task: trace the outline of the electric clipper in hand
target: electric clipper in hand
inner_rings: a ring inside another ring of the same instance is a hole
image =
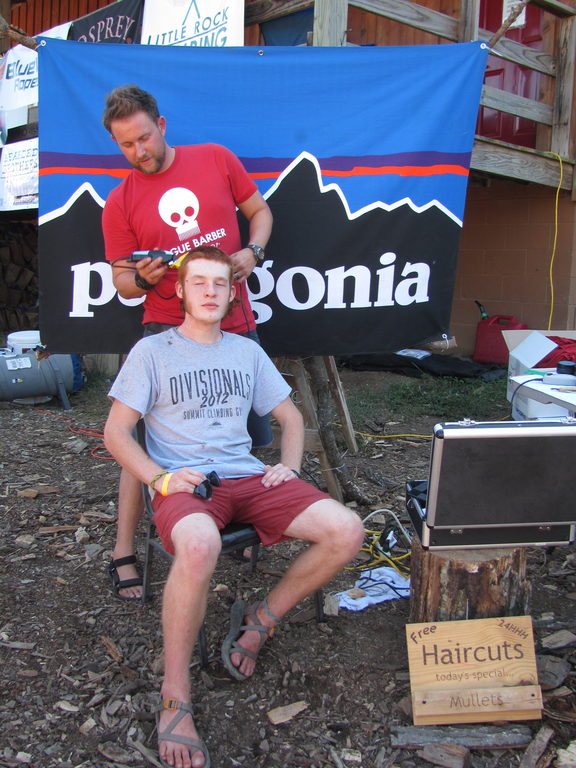
[[[175,262],[176,258],[172,252],[168,251],[155,249],[156,250],[133,251],[128,259],[131,261],[138,261],[147,258],[155,259],[161,256],[163,264],[171,265]]]

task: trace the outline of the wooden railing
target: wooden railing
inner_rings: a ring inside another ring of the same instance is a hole
[[[482,106],[533,121],[547,128],[544,148],[530,149],[476,135],[471,165],[473,169],[511,178],[568,189],[576,201],[575,145],[574,104],[576,33],[575,8],[557,0],[531,0],[554,18],[556,31],[556,53],[538,50],[501,36],[492,48],[491,53],[506,60],[548,76],[553,84],[553,104],[533,100],[488,86],[483,87],[481,102]],[[461,0],[460,19],[407,0],[315,0],[256,0],[246,4],[246,25],[257,24],[314,6],[314,45],[345,45],[348,7],[352,6],[449,41],[460,42],[475,40],[490,41],[494,33],[478,27],[479,0]]]

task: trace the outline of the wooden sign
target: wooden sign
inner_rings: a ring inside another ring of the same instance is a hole
[[[531,616],[522,616],[456,621],[407,624],[406,630],[412,697],[414,725],[462,723],[541,719],[542,699],[537,673]]]

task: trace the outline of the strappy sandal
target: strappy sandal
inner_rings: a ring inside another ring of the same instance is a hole
[[[199,751],[203,754],[205,762],[203,768],[210,768],[211,762],[209,753],[206,745],[202,740],[172,733],[176,727],[188,713],[195,719],[191,702],[180,702],[174,699],[161,699],[156,711],[156,724],[158,740],[158,745],[163,741],[169,741],[180,744],[189,748],[191,759],[195,752]],[[165,731],[160,731],[160,713],[165,710],[174,711],[175,714]],[[173,768],[160,755],[159,757],[161,764],[167,768]]]
[[[230,628],[222,644],[221,653],[222,661],[225,667],[235,679],[242,681],[249,679],[232,663],[231,654],[238,653],[256,660],[261,649],[255,652],[245,648],[237,642],[240,636],[246,631],[256,631],[268,638],[272,637],[275,629],[262,625],[256,615],[257,608],[262,606],[265,611],[274,621],[279,622],[280,618],[274,615],[268,605],[266,598],[263,602],[246,607],[244,601],[237,601],[232,605],[230,615]],[[245,618],[249,618],[255,623],[249,624],[245,622]]]
[[[124,596],[119,594],[120,590],[130,587],[143,585],[143,581],[142,577],[138,577],[121,580],[118,573],[117,568],[126,565],[134,565],[138,562],[135,555],[131,555],[111,560],[108,570],[108,572],[111,579],[114,596],[118,599],[124,601],[138,601],[142,598],[134,596]]]

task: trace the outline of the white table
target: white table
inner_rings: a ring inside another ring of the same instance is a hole
[[[560,391],[567,385],[553,384],[543,384],[541,377],[536,378],[534,375],[513,376],[510,381],[514,387],[514,395],[520,385],[522,385],[518,395],[525,397],[530,398],[545,404],[552,403],[559,405],[565,408],[569,411],[571,416],[576,416],[576,391],[572,392],[566,392]]]

